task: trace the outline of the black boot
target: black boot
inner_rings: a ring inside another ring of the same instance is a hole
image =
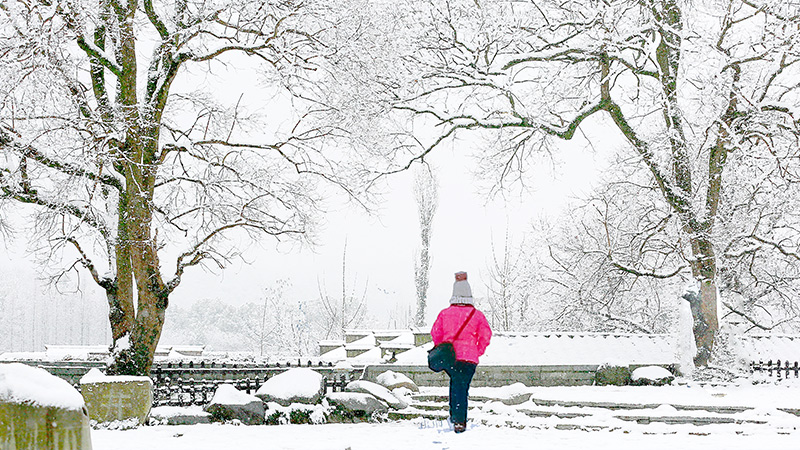
[[[464,422],[458,422],[454,423],[454,432],[457,433],[463,433],[466,429],[466,423]]]

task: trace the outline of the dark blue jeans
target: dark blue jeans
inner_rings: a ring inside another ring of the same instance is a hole
[[[450,408],[450,416],[453,423],[466,422],[467,417],[468,399],[469,386],[476,370],[477,364],[464,361],[456,361],[452,369],[445,369],[450,378],[450,388],[449,392]]]

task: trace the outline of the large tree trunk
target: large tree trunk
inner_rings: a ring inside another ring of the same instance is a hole
[[[122,322],[123,326],[130,324],[128,345],[115,348],[115,360],[109,369],[111,373],[131,375],[149,375],[155,353],[163,328],[169,293],[161,275],[156,240],[152,233],[153,212],[152,202],[155,186],[157,143],[159,139],[159,130],[157,126],[136,128],[129,153],[133,162],[125,164],[126,186],[124,209],[120,211],[120,230],[125,230],[128,239],[120,239],[122,257],[118,259],[118,279],[124,279],[128,282],[136,282],[137,306],[134,314],[132,301],[120,300],[125,318]],[[125,336],[125,328],[119,327],[120,339]]]
[[[691,242],[693,253],[692,270],[694,277],[698,280],[700,296],[698,305],[693,305],[694,328],[693,328],[697,351],[694,361],[696,366],[707,366],[713,349],[715,337],[718,330],[716,271],[716,258],[712,244],[706,237],[692,237]]]
[[[128,195],[124,192],[120,192],[120,196],[118,208],[118,226],[117,241],[115,246],[116,256],[116,271],[115,278],[110,285],[104,286],[109,306],[109,317],[112,333],[112,348],[116,348],[118,340],[130,335],[133,328],[135,316],[133,297],[133,274],[130,259],[130,240],[127,223]]]
[[[135,375],[149,375],[152,366],[157,345],[159,341],[165,320],[166,300],[150,291],[143,291],[138,295],[138,311],[130,337],[129,346],[121,349],[114,354],[114,361],[107,372],[114,374]]]
[[[719,159],[724,150],[719,143],[709,153],[709,186],[704,199],[705,211],[698,213],[691,200],[694,196],[694,186],[689,154],[689,149],[678,99],[683,23],[681,7],[676,0],[661,0],[660,4],[654,4],[653,13],[658,23],[661,40],[656,50],[657,61],[660,68],[661,84],[664,95],[663,115],[668,133],[672,156],[672,193],[662,189],[668,202],[681,219],[691,245],[692,257],[690,261],[693,275],[700,285],[700,302],[695,312],[693,328],[697,351],[694,361],[696,366],[707,366],[718,329],[716,283],[716,258],[710,236],[720,200],[719,193],[724,159]]]

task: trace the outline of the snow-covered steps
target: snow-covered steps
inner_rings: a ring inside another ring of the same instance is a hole
[[[692,416],[662,416],[640,415],[615,415],[614,418],[626,421],[634,422],[645,425],[656,422],[673,425],[682,424],[689,424],[698,426],[716,424],[754,424],[763,425],[767,423],[767,420],[735,419],[730,417],[712,416],[704,416],[700,417]]]
[[[434,411],[449,410],[448,404],[444,402],[421,402],[419,403],[413,403],[412,406],[415,409],[426,411]],[[470,406],[474,406],[471,403]]]
[[[417,402],[426,403],[424,402],[449,403],[449,396],[440,394],[415,394],[411,396],[412,401],[416,404]],[[497,401],[501,401],[498,399],[494,399],[484,396],[477,396],[469,395],[469,403],[476,402],[484,402],[496,400]]]
[[[791,406],[791,402],[778,403],[771,407],[759,406],[755,403],[745,401],[737,396],[737,389],[718,392],[716,388],[703,390],[685,387],[647,388],[592,388],[579,389],[531,389],[526,397],[522,392],[515,393],[513,402],[509,396],[486,388],[472,389],[469,406],[469,419],[476,424],[502,427],[591,431],[620,429],[662,434],[681,426],[702,427],[704,434],[709,430],[724,430],[748,433],[755,429],[769,429],[775,432],[795,432],[800,429],[800,409]],[[411,397],[411,405],[407,409],[390,413],[389,420],[423,419],[446,421],[448,416],[448,401],[447,390],[442,388],[428,389]]]
[[[421,418],[432,420],[447,420],[449,416],[449,411],[444,410],[434,411],[425,411],[412,408],[408,408],[400,411],[388,411],[388,420],[409,420]]]
[[[554,417],[564,419],[570,419],[574,418],[591,416],[591,413],[575,412],[562,411],[544,410],[536,410],[524,408],[518,408],[517,412],[524,414],[530,417],[537,417],[541,418],[548,417]]]
[[[665,404],[653,403],[640,404],[634,403],[600,402],[588,401],[555,400],[535,398],[531,397],[531,401],[539,406],[562,407],[600,408],[614,410],[634,410],[655,409]],[[743,406],[692,405],[669,404],[677,410],[694,411],[706,411],[715,413],[726,414],[740,413],[754,408]]]

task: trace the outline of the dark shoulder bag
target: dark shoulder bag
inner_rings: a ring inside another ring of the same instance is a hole
[[[431,370],[435,372],[439,372],[446,369],[454,367],[455,361],[456,361],[455,352],[452,342],[442,342],[428,351],[428,365]],[[455,341],[459,336],[467,324],[475,313],[475,308],[474,307],[451,341]]]

